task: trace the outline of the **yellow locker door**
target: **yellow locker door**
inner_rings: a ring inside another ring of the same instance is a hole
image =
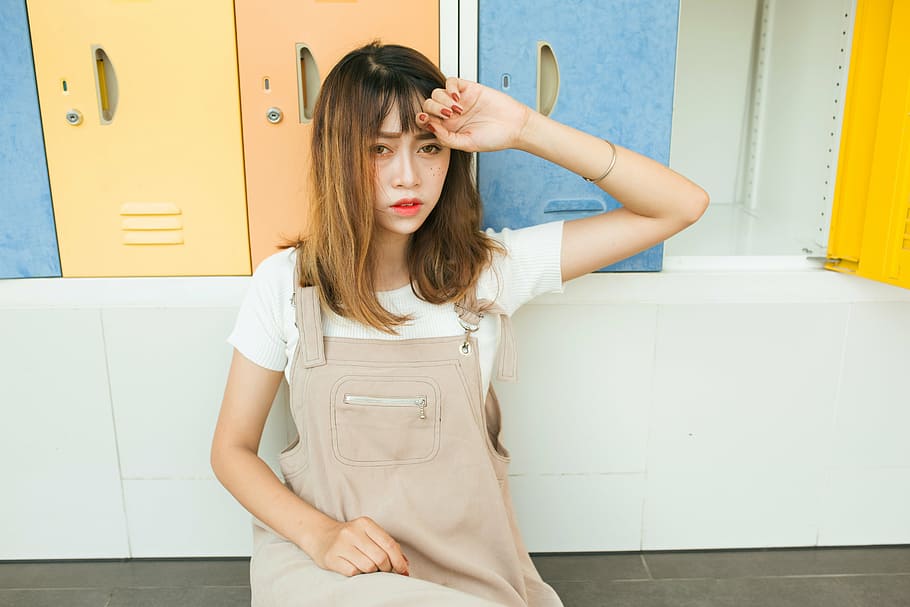
[[[231,3],[218,0],[186,2],[126,2],[114,0],[27,0],[55,219],[57,224],[63,277],[111,276],[243,275],[250,272],[242,157],[234,21]]]
[[[828,257],[834,259],[825,267],[904,287],[910,289],[910,36],[910,0],[859,0],[857,11],[835,201]]]
[[[276,250],[282,239],[295,239],[305,228],[305,199],[308,162],[310,109],[317,93],[319,84],[338,60],[349,51],[374,39],[414,47],[439,64],[439,6],[436,0],[277,0],[263,3],[257,0],[236,0],[237,35],[251,247],[253,267]]]

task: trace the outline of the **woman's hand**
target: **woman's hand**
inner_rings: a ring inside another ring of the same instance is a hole
[[[516,147],[532,112],[530,108],[505,94],[474,82],[457,78],[447,78],[445,89],[435,89],[429,99],[424,100],[422,105],[423,111],[417,118],[418,125],[435,134],[442,145],[469,152],[497,150]]]
[[[369,517],[361,517],[348,522],[335,522],[315,538],[309,555],[319,567],[349,576],[380,571],[409,575],[409,564],[398,543],[390,535]]]

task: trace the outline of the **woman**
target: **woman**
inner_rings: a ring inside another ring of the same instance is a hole
[[[230,339],[235,351],[212,447],[212,466],[221,483],[255,516],[251,582],[254,605],[562,605],[554,591],[540,579],[522,542],[513,515],[507,480],[508,453],[499,442],[499,406],[489,384],[495,363],[500,378],[508,379],[514,371],[508,317],[522,304],[541,293],[561,289],[562,283],[651,247],[696,221],[707,207],[707,194],[692,182],[652,160],[549,119],[495,90],[459,78],[445,78],[431,62],[412,49],[375,43],[348,53],[326,78],[314,111],[309,233],[295,246],[271,256],[258,267]],[[591,180],[625,205],[603,215],[494,234],[480,232],[481,204],[472,178],[470,153],[507,148],[533,153]],[[290,384],[292,413],[299,438],[280,455],[284,484],[257,455],[261,432],[284,371]]]

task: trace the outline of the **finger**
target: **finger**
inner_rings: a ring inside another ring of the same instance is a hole
[[[362,572],[357,567],[348,560],[341,556],[336,557],[338,558],[333,559],[327,564],[329,569],[348,577],[352,577]]]
[[[460,95],[462,88],[460,79],[456,77],[450,77],[446,79],[446,84],[445,89],[451,99],[456,103],[460,103]]]
[[[373,564],[378,571],[388,572],[392,570],[390,559],[387,553],[370,538],[365,538],[363,545],[356,546]]]
[[[446,127],[442,120],[435,117],[431,117],[424,127],[424,129],[435,134],[438,142],[443,146],[449,148],[467,151],[475,151],[469,148],[469,139],[463,134],[451,130]]]
[[[409,571],[409,565],[406,557],[402,551],[399,543],[383,529],[377,525],[366,527],[366,532],[375,545],[382,549],[387,556],[389,560],[392,570],[400,574],[408,575]]]
[[[376,564],[372,559],[356,546],[352,546],[341,556],[353,564],[357,568],[359,572],[366,573],[372,573],[378,570]]]
[[[463,107],[450,96],[449,92],[441,89],[435,89],[431,95],[431,99],[439,103],[442,107],[451,111],[453,115],[459,115],[464,112]],[[447,117],[451,117],[451,115],[447,114],[443,111],[442,113]]]
[[[433,98],[431,99],[427,99],[423,101],[422,106],[423,111],[433,116],[443,119],[450,118],[456,115],[455,111],[437,99]]]

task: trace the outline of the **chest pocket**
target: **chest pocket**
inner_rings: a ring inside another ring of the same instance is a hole
[[[379,466],[423,463],[432,460],[439,451],[442,405],[439,387],[430,377],[415,378],[362,376],[344,376],[332,388],[330,412],[334,456],[342,463],[354,466]]]

